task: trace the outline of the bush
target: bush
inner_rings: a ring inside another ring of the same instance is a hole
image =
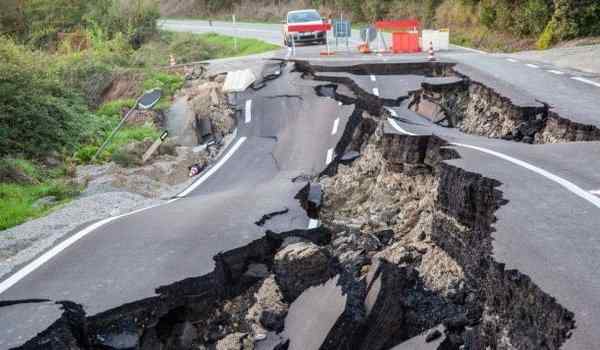
[[[527,0],[523,6],[514,14],[514,28],[513,32],[519,36],[538,35],[542,33],[547,25],[552,15],[551,6],[544,0]]]
[[[42,53],[31,52],[9,40],[0,38],[0,156],[8,154],[22,154],[28,157],[37,157],[45,155],[51,152],[59,152],[73,148],[82,138],[85,120],[92,118],[82,97],[66,87],[57,79],[46,72],[47,58]]]
[[[184,82],[184,78],[181,76],[176,74],[172,74],[156,71],[150,71],[148,75],[143,84],[144,89],[147,90],[158,88],[162,90],[163,94],[162,100],[168,100],[175,92],[183,87]]]
[[[537,48],[540,49],[547,49],[551,47],[554,43],[556,39],[555,30],[555,26],[556,28],[555,22],[550,22],[546,27],[544,31],[540,36],[536,44]]]

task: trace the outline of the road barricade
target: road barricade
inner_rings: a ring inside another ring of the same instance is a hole
[[[414,19],[406,19],[404,20],[382,21],[375,22],[375,26],[378,31],[378,47],[382,42],[385,48],[385,51],[389,51],[388,46],[384,39],[382,33],[386,31],[392,31],[392,44],[391,51],[394,53],[413,53],[420,52],[423,46],[420,45],[419,34],[421,26],[421,21]]]
[[[329,44],[329,30],[330,32],[333,26],[329,23],[325,23],[321,24],[292,24],[288,25],[288,33],[297,33],[320,32],[325,32],[326,40],[327,52],[321,52],[322,55],[328,55],[332,54]],[[292,52],[295,56],[295,49],[296,43],[295,45],[294,34],[290,35],[292,42]]]
[[[392,35],[392,53],[416,53],[421,51],[421,48],[419,44],[419,36],[418,32],[394,32]]]
[[[425,48],[429,47],[430,43],[433,44],[434,51],[445,51],[449,49],[449,29],[443,29],[441,30],[423,30],[421,37],[421,47]]]

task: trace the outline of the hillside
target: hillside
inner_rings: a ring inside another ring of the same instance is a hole
[[[319,8],[324,15],[343,13],[358,23],[365,23],[374,19],[415,17],[421,19],[427,27],[450,28],[455,43],[497,51],[515,51],[530,48],[547,48],[566,40],[600,34],[600,2],[593,0],[384,0],[258,0],[160,0],[161,15],[171,17],[183,16],[187,17],[224,18],[234,12],[241,20],[262,21],[279,21],[288,10],[311,7]]]

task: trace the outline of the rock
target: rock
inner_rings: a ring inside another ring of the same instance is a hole
[[[329,279],[329,256],[326,250],[310,242],[298,242],[286,246],[275,255],[274,268],[276,279],[281,288],[286,300],[294,300],[308,287],[323,283]]]
[[[252,350],[253,348],[252,343],[247,341],[248,335],[245,333],[233,333],[228,335],[224,338],[218,341],[216,345],[216,350]]]
[[[98,335],[97,337],[100,342],[105,348],[113,350],[124,350],[137,349],[139,341],[138,333],[134,331],[125,331],[123,332],[114,334],[102,335],[103,336]]]
[[[167,348],[172,349],[187,349],[191,348],[193,341],[198,338],[198,332],[195,326],[194,326],[189,322],[182,322],[174,325],[172,330],[171,335],[167,342]]]
[[[258,278],[266,278],[269,274],[269,270],[267,266],[263,264],[250,264],[245,274],[247,276]]]
[[[32,206],[33,208],[38,209],[39,209],[51,206],[57,203],[57,198],[54,196],[47,196],[37,200]]]
[[[410,250],[403,246],[403,243],[398,242],[377,253],[372,260],[383,259],[395,265],[411,263],[418,259],[420,255],[418,252],[411,249]]]
[[[373,233],[381,242],[382,244],[387,245],[394,236],[394,231],[390,229],[386,229],[384,230],[378,231]]]
[[[442,334],[439,329],[435,329],[428,332],[426,337],[425,340],[428,344],[429,343],[441,337],[442,335]]]
[[[169,138],[163,142],[159,147],[158,151],[158,155],[166,155],[177,156],[177,144],[173,138]]]
[[[256,301],[254,305],[249,310],[246,319],[252,322],[258,323],[267,329],[279,332],[283,329],[284,320],[288,310],[288,305],[284,302],[282,293],[275,280],[274,276],[270,276],[264,280],[262,285],[255,295]]]

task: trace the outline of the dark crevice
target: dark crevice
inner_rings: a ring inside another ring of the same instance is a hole
[[[21,300],[10,300],[0,301],[0,308],[5,307],[22,304],[43,303],[52,301],[51,300],[47,299],[23,299]]]
[[[284,210],[278,211],[277,211],[263,215],[261,219],[255,222],[256,225],[262,227],[268,221],[277,216],[286,214],[289,212],[289,208],[285,208]]]

